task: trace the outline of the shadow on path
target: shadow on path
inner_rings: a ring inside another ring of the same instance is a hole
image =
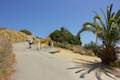
[[[79,59],[75,59],[77,60],[73,62],[77,64],[73,67],[67,69],[74,69],[78,70],[74,73],[81,73],[80,76],[80,78],[85,78],[86,75],[89,74],[94,71],[96,79],[99,80],[104,80],[102,78],[102,74],[104,74],[110,78],[114,79],[112,80],[118,80],[115,78],[120,78],[120,69],[118,69],[108,66],[105,65],[100,62],[96,61],[92,62],[94,61],[90,61]]]

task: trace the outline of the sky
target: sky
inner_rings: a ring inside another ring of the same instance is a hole
[[[11,29],[13,29],[18,31],[21,29],[26,29],[30,30],[33,34],[42,37],[48,37],[49,34],[55,30],[60,28],[64,26],[65,27],[69,30],[75,35],[82,27],[83,23],[87,22],[88,21],[92,21],[93,16],[95,16],[95,11],[99,13],[100,13],[100,9],[105,9],[107,5],[111,4],[112,3],[114,4],[113,9],[116,10],[120,9],[120,0],[0,0],[0,27],[5,27]],[[85,34],[85,32],[81,34],[81,40],[83,44],[88,43],[92,41],[95,41],[95,35],[91,33],[87,32]]]

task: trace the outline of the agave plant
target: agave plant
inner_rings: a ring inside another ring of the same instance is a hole
[[[115,48],[117,44],[120,40],[120,10],[116,11],[118,12],[113,12],[112,9],[113,5],[111,4],[109,7],[108,5],[106,11],[103,11],[102,9],[103,16],[100,15],[96,13],[96,16],[94,16],[93,21],[94,22],[87,22],[83,24],[83,27],[78,33],[79,36],[81,32],[88,31],[93,32],[96,36],[97,39],[96,40],[98,39],[102,41],[103,46],[101,51],[101,55],[100,57],[102,61],[102,63],[109,65],[111,63],[115,61],[116,61],[117,57],[116,55]]]

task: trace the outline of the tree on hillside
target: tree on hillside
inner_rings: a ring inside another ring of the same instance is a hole
[[[56,30],[49,35],[51,39],[57,42],[63,43],[67,44],[66,43],[77,45],[80,45],[81,43],[80,39],[79,39],[70,32],[70,31],[63,27],[62,26],[60,30]]]
[[[0,27],[0,30],[6,30],[8,28],[2,27]]]
[[[87,22],[83,24],[83,28],[79,31],[79,35],[82,32],[87,31],[94,32],[92,33],[96,34],[97,38],[99,38],[102,42],[103,45],[100,57],[102,61],[102,63],[109,65],[111,63],[115,62],[117,58],[115,49],[116,45],[120,40],[120,10],[116,12],[113,12],[112,9],[113,5],[111,4],[112,5],[108,6],[105,12],[103,11],[102,11],[104,16],[102,17],[99,15],[97,13],[95,17],[94,15],[93,22]]]
[[[28,35],[32,35],[32,32],[28,31],[30,30],[25,29],[21,29],[20,32],[22,32]]]

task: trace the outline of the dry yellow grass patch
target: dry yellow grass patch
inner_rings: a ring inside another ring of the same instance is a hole
[[[16,42],[25,41],[27,39],[27,35],[21,32],[17,32],[12,30],[4,29],[2,30],[0,30],[0,35],[4,36],[6,38],[13,43]]]
[[[0,36],[0,80],[10,80],[10,77],[11,75],[14,71],[13,65],[15,62],[15,56],[12,51],[12,45],[7,39],[2,36]]]

